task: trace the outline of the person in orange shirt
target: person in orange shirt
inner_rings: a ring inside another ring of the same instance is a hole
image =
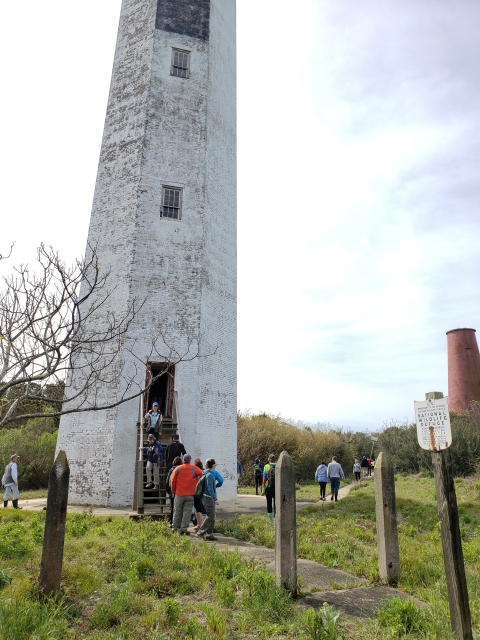
[[[175,497],[172,531],[178,531],[182,535],[189,535],[188,528],[192,512],[196,487],[199,479],[203,474],[200,468],[191,464],[191,455],[187,454],[183,456],[183,463],[175,468],[172,474],[171,481],[171,489]]]

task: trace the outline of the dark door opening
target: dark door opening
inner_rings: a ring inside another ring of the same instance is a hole
[[[159,409],[165,418],[171,418],[173,405],[174,377],[175,367],[166,363],[147,363],[147,385],[153,377],[159,376],[157,380],[151,386],[146,395],[146,404],[148,409],[151,409],[153,402],[158,402]]]

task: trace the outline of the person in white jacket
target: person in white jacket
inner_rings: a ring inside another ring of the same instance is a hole
[[[4,507],[8,507],[8,500],[11,492],[13,494],[12,504],[15,509],[22,509],[18,505],[19,490],[18,489],[18,471],[17,462],[20,457],[18,454],[12,454],[10,463],[5,468],[4,475],[2,479],[2,484],[5,488],[4,499]]]

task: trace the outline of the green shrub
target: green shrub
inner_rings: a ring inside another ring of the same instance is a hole
[[[340,640],[341,637],[339,627],[339,622],[340,614],[331,607],[325,603],[321,609],[317,612],[312,608],[306,610],[304,614],[303,621],[309,638],[313,640]]]
[[[392,635],[399,637],[413,633],[424,631],[426,627],[423,612],[413,601],[399,598],[393,598],[384,604],[377,614],[377,621],[387,631]]]
[[[205,607],[206,621],[209,637],[214,638],[217,640],[223,640],[226,638],[227,626],[226,616],[222,613],[218,607],[214,605],[206,605]]]
[[[162,602],[163,615],[165,622],[167,626],[174,626],[179,620],[182,608],[180,602],[174,598],[165,597]]]
[[[40,640],[62,640],[70,635],[68,629],[68,613],[62,601],[51,599],[41,601],[24,599],[19,601],[13,598],[0,599],[0,637],[4,640],[27,640],[31,639]]]
[[[85,511],[81,513],[76,513],[68,516],[66,526],[66,536],[70,537],[79,538],[85,536],[88,532],[93,524],[94,518],[92,511]]]
[[[3,469],[9,461],[12,453],[17,452],[21,457],[19,463],[19,483],[21,489],[37,489],[47,487],[50,470],[53,464],[57,437],[57,433],[54,418],[47,417],[30,420],[25,426],[0,430],[0,467],[3,475]]]
[[[29,533],[29,529],[23,524],[19,522],[12,522],[4,525],[0,529],[0,557],[4,559],[9,559],[21,557],[27,555],[32,551],[34,544]]]
[[[9,585],[12,581],[12,577],[10,572],[5,569],[0,569],[0,590],[4,588]]]
[[[350,473],[354,458],[357,457],[357,442],[351,438],[351,434],[322,425],[321,428],[314,428],[298,426],[277,416],[271,416],[266,414],[252,415],[239,413],[237,420],[237,427],[238,455],[243,464],[242,485],[254,483],[253,461],[258,456],[265,464],[270,453],[278,455],[285,449],[293,459],[297,481],[304,482],[313,480],[316,468],[322,460],[329,461],[333,455],[337,455],[346,472]]]

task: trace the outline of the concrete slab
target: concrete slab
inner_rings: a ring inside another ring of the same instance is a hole
[[[420,607],[425,607],[426,605],[409,595],[397,589],[383,586],[371,586],[369,587],[353,588],[345,590],[337,590],[322,592],[318,592],[301,599],[298,604],[304,608],[312,607],[316,609],[320,608],[326,603],[352,617],[367,618],[373,617],[385,601],[394,598],[400,598],[406,600],[414,600]]]

